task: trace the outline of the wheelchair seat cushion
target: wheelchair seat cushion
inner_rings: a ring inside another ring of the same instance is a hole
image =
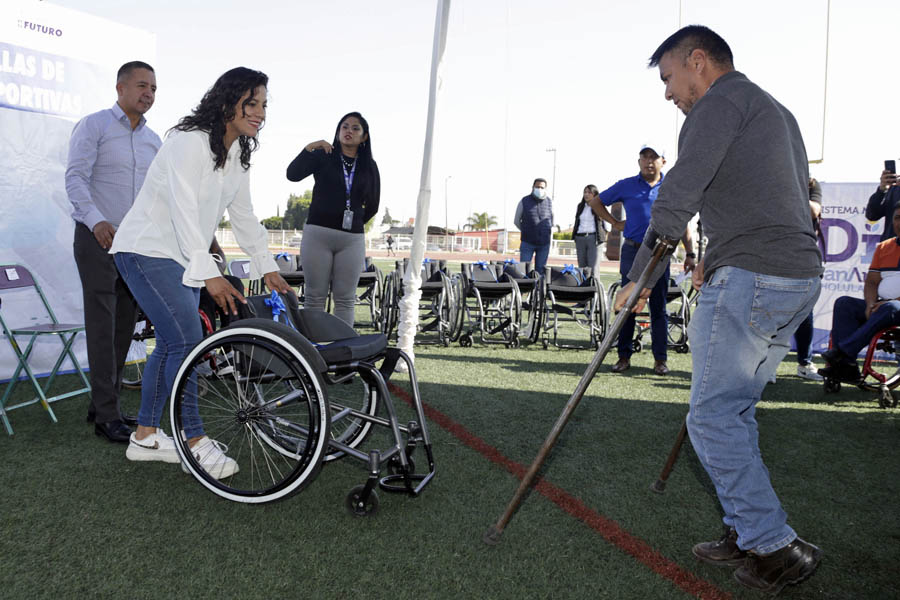
[[[338,340],[326,345],[317,345],[317,349],[322,357],[327,363],[332,364],[360,360],[377,357],[387,348],[387,337],[383,334],[375,334],[359,335],[355,337]]]

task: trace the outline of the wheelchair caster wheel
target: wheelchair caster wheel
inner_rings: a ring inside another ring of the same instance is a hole
[[[359,517],[373,516],[377,513],[379,505],[379,500],[377,494],[374,489],[370,491],[369,495],[366,501],[362,501],[361,496],[366,486],[362,484],[352,488],[345,500],[345,506],[349,514]]]
[[[682,345],[678,345],[675,349],[677,351],[675,352],[680,354],[684,354],[688,353],[689,349],[690,348],[686,345],[688,344],[680,344]]]
[[[884,387],[880,392],[879,403],[879,407],[885,409],[890,408],[894,403],[894,399],[890,389]]]
[[[549,343],[545,338],[542,342],[543,349],[545,350],[549,348]]]
[[[633,351],[633,352],[637,353],[641,352],[642,348],[642,342],[638,340],[634,340],[632,345]]]
[[[520,347],[520,342],[518,338],[511,340],[507,345],[508,348],[516,349]]]
[[[828,378],[824,378],[824,389],[826,393],[835,393],[839,392],[841,388],[841,384],[839,380]]]
[[[472,346],[472,336],[468,334],[464,334],[460,337],[459,342],[460,346],[465,348]]]

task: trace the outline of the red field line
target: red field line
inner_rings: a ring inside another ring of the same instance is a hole
[[[729,599],[731,595],[681,567],[661,554],[646,542],[625,530],[616,522],[596,512],[567,491],[541,478],[537,478],[534,489],[567,513],[588,525],[608,541],[687,593],[701,599]],[[527,467],[508,458],[495,448],[437,409],[423,402],[426,416],[466,445],[494,463],[502,467],[521,480],[527,472]],[[389,383],[391,392],[412,406],[412,399],[406,390]]]

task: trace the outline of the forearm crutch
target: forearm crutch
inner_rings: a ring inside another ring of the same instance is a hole
[[[615,342],[619,333],[647,283],[652,273],[664,256],[673,253],[678,240],[670,241],[661,237],[657,240],[651,259],[636,283],[623,307],[580,380],[574,391],[513,496],[504,513],[495,524],[490,527],[483,537],[483,541],[491,546],[499,543],[502,534],[542,466],[598,370],[607,353]]]
[[[685,439],[687,432],[686,418],[683,422],[666,462],[657,480],[650,487],[651,491],[661,494],[664,492],[668,478],[673,468]]]

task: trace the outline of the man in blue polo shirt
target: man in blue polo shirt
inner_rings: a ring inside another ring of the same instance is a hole
[[[662,168],[665,164],[665,151],[660,147],[643,144],[639,153],[639,174],[619,181],[604,191],[590,205],[597,215],[623,234],[623,243],[620,260],[621,283],[623,287],[630,281],[627,276],[649,225],[651,207],[656,198],[663,177]],[[654,372],[659,375],[666,375],[669,371],[667,364],[667,330],[666,299],[669,280],[669,267],[655,285],[649,298],[649,308],[651,323],[651,347],[655,359]],[[630,357],[633,351],[633,340],[635,317],[631,315],[620,331],[617,345],[618,361],[612,368],[612,372],[621,373],[630,368]],[[690,231],[687,227],[683,239],[686,252],[685,270],[693,270],[695,259]],[[621,221],[612,216],[605,207],[618,202],[623,203],[627,219]]]

